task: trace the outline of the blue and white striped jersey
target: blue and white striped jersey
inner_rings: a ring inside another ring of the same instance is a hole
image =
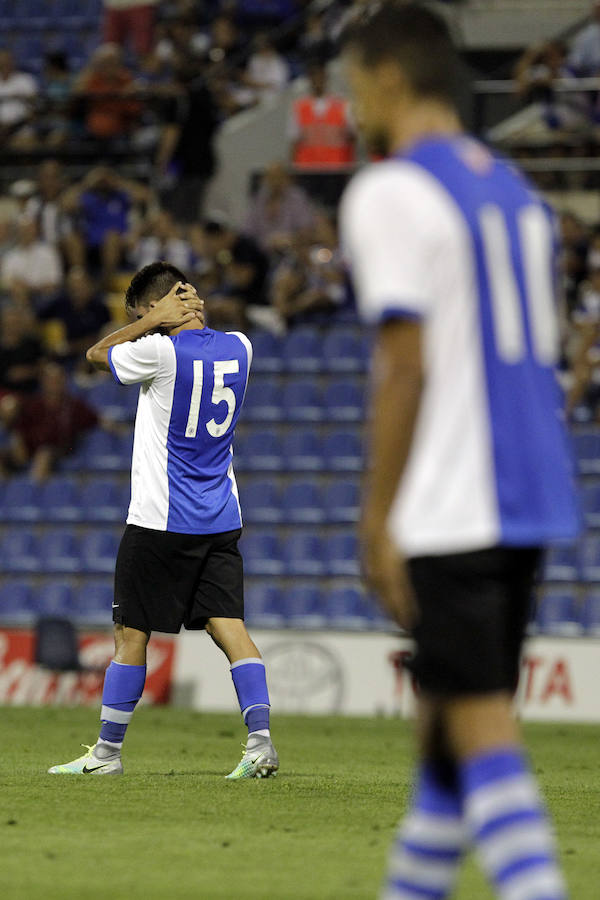
[[[233,440],[235,427],[244,398],[252,357],[252,348],[247,336],[236,332],[225,333],[205,328],[183,331],[172,337],[152,333],[136,341],[114,346],[109,353],[109,365],[116,379],[123,384],[141,383],[135,426],[131,478],[131,500],[126,523],[164,531],[197,534],[212,534],[241,528],[242,520],[233,465]]]
[[[409,460],[387,524],[400,549],[408,556],[468,551],[498,545],[538,545],[555,538],[574,536],[579,524],[571,461],[562,416],[562,399],[554,371],[559,343],[555,296],[557,241],[553,217],[539,196],[519,173],[468,136],[422,140],[404,155],[366,168],[352,180],[342,203],[342,234],[361,314],[367,322],[377,324],[391,317],[411,316],[423,320],[425,384]]]

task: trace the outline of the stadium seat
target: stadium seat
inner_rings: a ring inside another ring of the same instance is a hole
[[[240,495],[243,519],[249,524],[274,523],[280,522],[282,518],[282,506],[277,485],[272,480],[252,480],[244,485]]]
[[[25,477],[18,476],[9,480],[6,485],[3,496],[2,517],[6,522],[32,522],[39,521],[41,517],[40,498],[41,487]]]
[[[324,628],[327,623],[324,598],[317,586],[301,586],[295,585],[285,592],[284,599],[286,614],[286,624],[291,627],[303,629],[313,629]]]
[[[58,573],[71,574],[81,571],[81,565],[79,541],[72,528],[51,528],[44,534],[39,543],[42,562],[42,571],[46,574]]]
[[[112,621],[112,604],[114,593],[112,579],[86,578],[76,592],[76,600],[75,604],[77,621],[83,623],[93,625],[106,625]]]
[[[340,328],[331,331],[325,339],[323,346],[323,355],[326,371],[333,373],[360,373],[366,370],[367,356],[367,349],[365,340],[356,329]]]
[[[37,539],[30,531],[22,529],[15,529],[4,534],[1,548],[2,566],[5,572],[12,573],[33,573],[41,571],[41,559]]]
[[[86,467],[95,471],[121,471],[130,468],[132,446],[132,440],[130,436],[123,437],[108,433],[100,429],[95,429],[85,441],[84,456]]]
[[[324,401],[326,409],[326,418],[328,422],[357,422],[362,420],[364,415],[362,390],[356,382],[351,380],[336,381],[329,385],[325,390]]]
[[[319,437],[313,429],[292,428],[285,436],[283,442],[283,457],[285,468],[294,471],[319,471],[323,469],[324,463]]]
[[[120,538],[113,530],[103,529],[93,529],[81,538],[81,561],[83,570],[90,573],[101,573],[112,574],[115,568],[115,564]]]
[[[41,616],[57,616],[61,617],[72,618],[76,611],[76,604],[72,585],[68,582],[51,580],[47,582],[34,592],[33,596],[36,612]]]
[[[30,584],[23,580],[7,579],[0,587],[0,620],[5,624],[25,624],[30,622],[32,617],[32,594]]]
[[[594,637],[600,637],[600,591],[594,590],[588,593],[585,597],[583,603],[581,619],[584,632],[587,636]]]
[[[327,569],[322,556],[328,552],[327,543],[323,541],[321,537],[312,532],[299,532],[290,534],[286,541],[284,551],[287,574],[295,576],[323,576]]]
[[[282,340],[268,332],[262,331],[255,331],[250,334],[250,339],[253,346],[253,351],[252,372],[261,374],[268,373],[277,373],[281,371],[283,367]]]
[[[325,438],[323,452],[326,469],[333,471],[360,471],[363,467],[363,461],[362,446],[360,438],[355,431],[344,430],[334,432]]]
[[[322,351],[323,343],[320,333],[313,328],[305,327],[292,330],[283,342],[283,358],[285,370],[291,373],[303,374],[320,372],[323,367]]]
[[[43,518],[50,521],[63,522],[75,522],[81,519],[82,515],[81,508],[81,500],[77,483],[74,479],[67,476],[55,476],[44,485],[40,493],[40,505]]]
[[[234,468],[240,471],[279,471],[283,468],[284,462],[282,452],[282,445],[278,432],[272,429],[267,428],[250,432],[242,439],[236,441],[234,453]]]
[[[311,378],[307,377],[289,382],[284,389],[283,397],[284,420],[292,422],[318,422],[323,419],[325,413],[318,384]]]
[[[321,493],[314,481],[291,481],[283,491],[282,500],[283,518],[284,522],[294,524],[318,524],[323,522],[325,518]]]
[[[596,429],[576,433],[573,437],[573,446],[578,465],[579,472],[584,475],[600,473],[600,430]]]
[[[282,550],[277,534],[267,532],[253,534],[245,534],[240,543],[240,547],[244,561],[244,568],[247,575],[282,575],[284,571],[284,566]]]
[[[347,576],[356,577],[360,575],[359,553],[357,535],[352,531],[333,534],[328,537],[326,545],[326,560],[327,574],[334,576]]]
[[[584,538],[580,545],[579,553],[580,557],[580,571],[582,580],[586,582],[600,582],[600,537],[594,535],[588,534]]]
[[[244,604],[245,612],[245,619],[252,627],[280,628],[285,625],[284,603],[280,589],[276,585],[271,586],[262,581],[246,587]]]
[[[571,637],[581,634],[582,630],[581,619],[576,600],[572,593],[561,591],[555,591],[549,590],[540,596],[535,616],[535,623],[540,633],[547,635]]]
[[[81,507],[81,514],[83,521],[94,522],[112,522],[117,523],[125,521],[129,500],[130,488],[127,482],[118,482],[112,479],[105,478],[92,480],[82,488],[80,497]]]
[[[596,528],[600,527],[600,484],[594,484],[590,485],[584,485],[581,492],[581,496],[585,521],[586,525],[591,528]]]
[[[330,523],[353,523],[358,521],[360,501],[358,483],[346,481],[334,481],[326,488],[324,500],[324,507],[327,519]]]
[[[567,582],[577,580],[579,573],[579,566],[578,545],[571,543],[558,543],[549,547],[546,555],[543,573],[543,581],[554,581]]]
[[[326,612],[328,623],[331,627],[344,629],[361,630],[369,627],[369,618],[363,593],[358,588],[350,587],[343,587],[328,592],[326,599]]]
[[[282,417],[282,396],[279,380],[272,377],[265,376],[251,379],[248,385],[244,405],[244,417],[253,422],[279,422]]]

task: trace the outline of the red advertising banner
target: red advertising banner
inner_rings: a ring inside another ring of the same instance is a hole
[[[113,636],[108,633],[82,633],[79,638],[81,672],[53,672],[34,664],[35,634],[30,630],[0,630],[0,704],[13,705],[98,705],[101,700],[104,671],[114,652]],[[147,677],[142,702],[150,704],[165,704],[170,698],[175,647],[175,642],[170,638],[154,636],[148,648]]]

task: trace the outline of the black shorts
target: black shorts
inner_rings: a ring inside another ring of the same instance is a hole
[[[532,593],[541,557],[540,548],[518,548],[496,547],[485,550],[451,555],[412,558],[407,562],[418,608],[418,617],[414,632],[417,653],[408,665],[422,689],[428,693],[442,695],[482,694],[503,690],[514,691],[518,683],[520,652],[532,605]]]
[[[154,631],[178,633],[182,625],[189,630],[203,629],[210,617],[244,618],[244,607],[242,558],[237,545],[242,529],[210,535],[194,535],[154,530],[128,524],[120,543],[115,572],[115,597],[113,605],[113,622],[147,632]]]

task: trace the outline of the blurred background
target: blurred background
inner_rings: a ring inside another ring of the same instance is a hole
[[[247,622],[252,629],[388,633],[395,631],[360,585],[356,538],[369,337],[358,324],[344,278],[335,211],[342,189],[359,164],[379,158],[381,149],[360,144],[337,58],[342,30],[371,6],[362,0],[0,0],[0,702],[59,701],[61,681],[31,674],[36,656],[48,672],[77,672],[78,700],[87,698],[80,678],[94,679],[109,654],[113,566],[129,500],[129,463],[137,393],[88,368],[83,352],[105,332],[125,323],[123,294],[134,271],[157,258],[179,265],[205,298],[211,327],[248,331],[254,344],[253,372],[236,441],[235,464],[246,526],[242,547],[247,565]],[[578,543],[554,546],[548,556],[531,633],[571,639],[600,636],[600,315],[600,3],[577,0],[466,0],[436,4],[448,16],[462,51],[469,82],[463,100],[464,121],[476,134],[519,162],[555,207],[564,247],[560,289],[562,352],[560,375],[566,394],[587,527]],[[96,634],[103,650],[80,656]],[[399,676],[398,657],[388,659],[391,679]],[[62,632],[46,644],[48,621]],[[155,698],[167,700],[170,688],[162,686]]]

